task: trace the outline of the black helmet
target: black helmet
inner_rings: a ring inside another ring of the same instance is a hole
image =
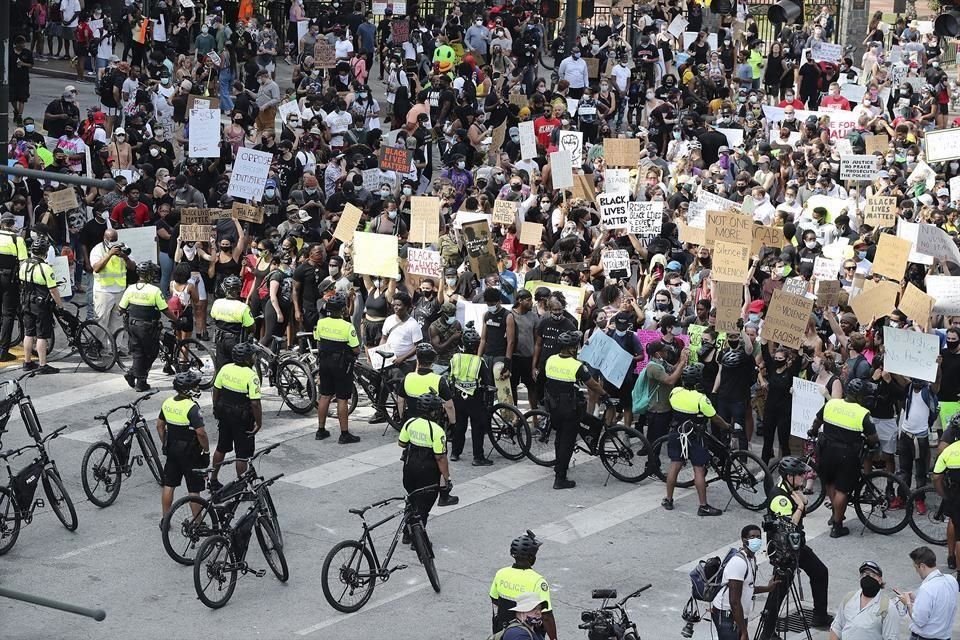
[[[704,366],[700,363],[686,365],[682,371],[681,375],[682,387],[689,389],[694,389],[702,384]]]
[[[328,313],[334,314],[342,312],[346,305],[346,298],[341,293],[337,293],[326,301],[324,307]]]
[[[478,348],[481,341],[481,336],[475,329],[473,326],[468,326],[464,331],[461,338],[463,347],[466,349]]]
[[[255,353],[255,349],[253,345],[247,342],[241,342],[232,347],[231,356],[234,363],[242,365],[243,364],[252,364]]]
[[[437,359],[437,353],[434,347],[428,342],[422,342],[417,344],[416,351],[416,356],[418,361],[423,364],[431,364]]]
[[[582,333],[578,331],[568,331],[561,334],[558,338],[558,344],[562,347],[578,346],[582,339]]]
[[[749,358],[746,353],[737,349],[730,349],[721,358],[721,364],[726,367],[732,368],[736,368],[743,365]]]
[[[778,468],[781,476],[791,476],[802,475],[811,470],[810,466],[800,458],[792,456],[787,456],[780,461]]]
[[[34,239],[30,247],[32,256],[45,258],[47,256],[50,246],[50,242],[48,238],[44,236],[40,236]]]
[[[511,542],[510,551],[510,555],[515,558],[527,558],[531,559],[535,558],[538,551],[542,543],[537,539],[532,531],[528,530],[526,533],[516,538]]]
[[[149,281],[153,279],[155,276],[157,268],[155,264],[151,261],[143,261],[138,263],[136,269],[138,278]]]
[[[427,415],[438,413],[443,408],[443,400],[433,391],[428,392],[428,393],[416,398],[417,407],[420,413]]]
[[[853,378],[847,382],[845,389],[845,396],[849,399],[859,400],[871,394],[875,386],[859,378]]]
[[[948,425],[949,428],[960,429],[960,412],[953,415],[950,419]]]
[[[230,297],[235,298],[239,297],[242,287],[242,281],[238,276],[232,275],[224,279],[221,286],[224,295]]]
[[[200,382],[200,374],[196,371],[192,370],[188,370],[175,375],[173,382],[173,387],[179,394],[187,395],[196,390]]]

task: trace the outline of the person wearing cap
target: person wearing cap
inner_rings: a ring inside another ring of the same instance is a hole
[[[24,357],[23,371],[35,371],[40,374],[56,374],[60,370],[47,364],[47,352],[49,341],[53,336],[54,327],[53,306],[63,307],[53,267],[46,261],[47,253],[50,248],[49,240],[43,235],[33,241],[28,259],[19,262],[18,277],[22,291],[21,296],[21,309],[24,335],[23,341]],[[35,353],[40,364],[32,360]]]
[[[76,103],[77,89],[72,85],[67,85],[59,98],[55,99],[48,104],[44,113],[43,126],[49,137],[58,138],[63,135],[65,125],[72,122],[75,128],[79,125],[80,113]]]
[[[767,585],[756,585],[757,569],[757,556],[761,551],[763,544],[761,528],[754,524],[748,524],[741,529],[741,547],[732,555],[724,566],[721,578],[721,588],[711,603],[711,618],[717,633],[717,640],[743,640],[749,638],[747,624],[754,607],[755,594],[769,593],[776,584],[776,579],[771,580]]]
[[[879,565],[873,561],[866,561],[859,566],[860,588],[848,593],[842,600],[830,629],[829,640],[899,640],[899,616],[895,609],[891,609],[891,599],[882,592],[884,585],[883,573]]]
[[[2,325],[0,325],[0,362],[16,361],[16,356],[9,353],[14,317],[20,314],[20,289],[18,276],[20,263],[27,260],[28,254],[24,240],[15,230],[17,218],[13,212],[5,211],[0,217],[0,309],[2,309]]]
[[[545,603],[541,595],[533,592],[527,592],[519,595],[516,600],[516,605],[507,610],[513,612],[515,617],[503,628],[502,636],[498,636],[500,640],[545,640],[545,631],[543,627],[543,610]]]

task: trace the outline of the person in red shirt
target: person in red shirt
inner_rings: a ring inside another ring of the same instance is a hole
[[[803,102],[797,99],[793,89],[787,89],[785,95],[785,99],[780,101],[777,106],[781,108],[788,106],[792,106],[796,109],[802,110],[805,108]]]
[[[560,116],[563,112],[563,107],[558,105],[548,112],[534,120],[534,128],[537,144],[547,148],[550,146],[552,132],[561,126]]]
[[[820,103],[821,109],[835,109],[850,110],[851,106],[849,100],[841,95],[840,90],[840,85],[836,82],[829,84],[829,94],[823,97]]]
[[[140,187],[136,184],[129,184],[125,190],[126,200],[119,202],[111,211],[110,218],[114,228],[123,228],[142,227],[149,223],[151,219],[150,208],[139,200],[140,196]]]

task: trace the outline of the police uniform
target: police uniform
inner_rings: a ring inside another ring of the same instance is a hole
[[[214,320],[217,330],[215,336],[216,351],[215,356],[215,365],[217,370],[232,360],[231,356],[232,348],[245,337],[244,331],[254,326],[254,319],[248,305],[240,300],[225,298],[218,298],[213,304],[210,311],[210,316]]]
[[[414,417],[424,416],[416,400],[421,396],[431,393],[436,393],[442,400],[447,401],[451,400],[453,395],[446,380],[440,375],[430,371],[422,374],[419,369],[405,375],[399,391],[401,396],[406,399],[404,414],[404,420],[408,420]]]
[[[576,383],[586,383],[592,377],[586,366],[574,357],[556,354],[547,358],[544,369],[544,404],[556,433],[555,446],[556,458],[555,473],[557,477],[565,478],[574,449],[577,435],[580,428],[579,398],[576,389]]]
[[[19,278],[21,285],[21,307],[23,319],[24,336],[40,339],[50,339],[53,335],[53,315],[51,290],[57,288],[56,278],[52,266],[37,258],[33,257],[20,263],[19,270]]]
[[[954,522],[960,521],[960,440],[947,446],[938,456],[933,469],[933,475],[944,475],[944,483],[945,497],[943,503],[944,514]]]
[[[28,255],[24,240],[14,232],[7,230],[0,230],[0,307],[2,307],[2,324],[0,324],[0,354],[6,354],[9,349],[14,319],[19,312],[20,303],[19,284],[18,278],[20,263],[26,261]]]
[[[818,439],[818,456],[821,481],[826,485],[831,485],[841,492],[849,493],[856,489],[860,481],[861,469],[860,455],[866,436],[874,435],[876,431],[868,410],[859,404],[840,399],[830,399],[817,414],[817,419],[823,423],[821,434]]]
[[[126,320],[129,338],[129,347],[132,358],[131,374],[134,378],[145,381],[159,351],[160,316],[167,308],[167,303],[160,289],[154,285],[146,283],[137,283],[126,289],[118,305],[120,309],[126,311]]]
[[[405,448],[403,474],[403,485],[408,493],[420,488],[439,484],[441,473],[436,457],[446,455],[446,438],[443,429],[434,422],[420,417],[415,417],[406,421],[400,431],[398,441],[400,445]],[[411,499],[413,509],[425,527],[429,513],[438,497],[439,490],[422,492]]]
[[[547,612],[552,611],[552,607],[548,582],[543,576],[531,568],[521,569],[514,565],[499,569],[493,579],[489,593],[497,608],[497,612],[493,619],[493,633],[500,631],[515,618],[514,613],[510,609],[515,606],[517,598],[524,593],[537,593],[543,600],[542,611]]]
[[[671,391],[669,400],[673,413],[674,427],[670,432],[667,448],[669,457],[672,462],[681,462],[685,459],[683,455],[681,437],[678,427],[688,420],[693,421],[697,427],[705,427],[705,421],[716,416],[716,411],[707,395],[699,391],[678,387]],[[703,467],[709,462],[710,454],[707,444],[699,433],[689,433],[687,440],[687,457],[692,465]]]
[[[216,450],[224,455],[236,448],[236,458],[250,458],[254,451],[254,435],[250,433],[254,427],[254,418],[251,401],[261,400],[261,387],[259,378],[253,368],[241,366],[234,363],[228,363],[221,368],[214,381],[214,387],[219,390],[218,401],[215,406],[216,417],[218,421],[218,440]]]
[[[484,458],[484,438],[490,429],[491,413],[486,398],[486,391],[481,387],[493,385],[491,370],[482,357],[476,354],[456,353],[450,359],[449,379],[453,387],[452,391],[456,417],[456,421],[452,436],[452,454],[459,457],[463,452],[468,419],[471,425],[473,459],[478,460]]]
[[[166,436],[163,446],[166,457],[163,473],[163,486],[177,488],[185,478],[188,491],[192,493],[198,493],[204,489],[204,477],[195,471],[201,464],[202,449],[195,430],[205,427],[198,403],[191,398],[179,399],[170,396],[162,405],[159,416],[166,424]]]
[[[312,334],[318,343],[319,389],[319,396],[334,396],[339,400],[349,400],[354,386],[351,370],[354,359],[353,349],[359,347],[359,340],[354,326],[343,318],[325,317],[317,321]]]

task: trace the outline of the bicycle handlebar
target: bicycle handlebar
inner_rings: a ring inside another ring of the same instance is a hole
[[[440,485],[438,484],[417,489],[409,493],[405,496],[395,496],[371,504],[361,509],[350,509],[348,512],[362,517],[369,510],[373,508],[378,508],[384,506],[393,502],[402,500],[408,502],[411,497],[421,493],[440,489]]]
[[[282,473],[263,481],[258,485],[257,485],[256,489],[261,489],[267,487],[271,485],[284,476],[284,474]]]
[[[138,410],[140,404],[154,395],[159,393],[160,389],[154,389],[142,395],[132,403],[119,406],[112,409],[105,414],[93,416],[95,420],[106,421],[110,416],[119,411],[127,409],[131,409]]]
[[[68,428],[68,425],[64,425],[47,435],[38,442],[26,445],[17,449],[11,449],[0,455],[4,460],[21,454],[26,451],[34,448],[38,449],[49,441],[58,437],[64,431]]]

